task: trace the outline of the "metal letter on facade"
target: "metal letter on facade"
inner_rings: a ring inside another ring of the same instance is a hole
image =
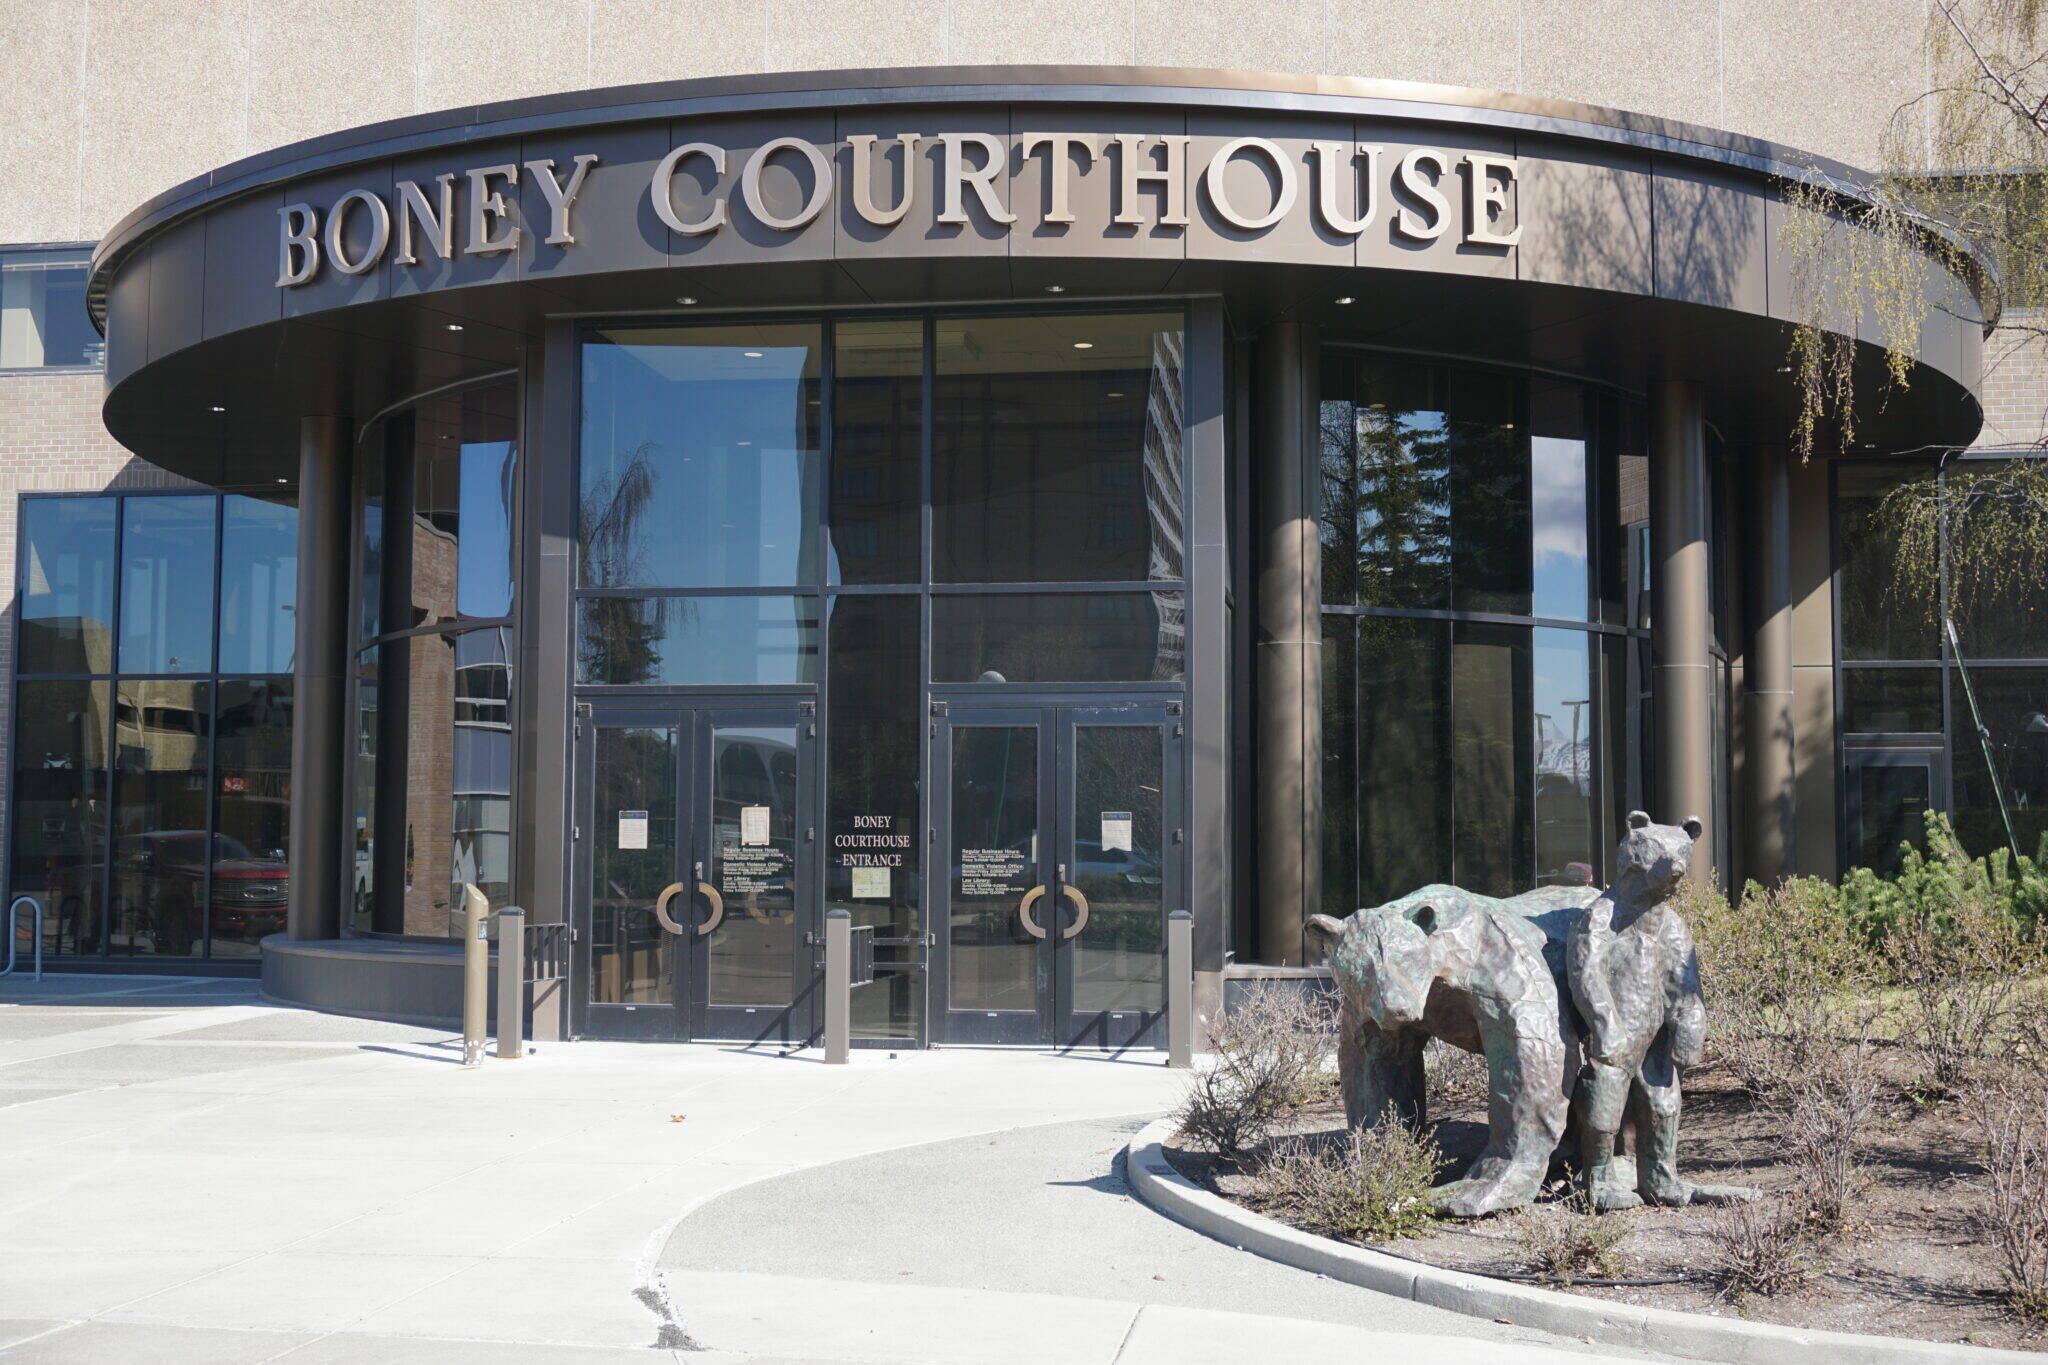
[[[914,133],[901,133],[892,140],[902,150],[903,186],[899,200],[893,208],[883,208],[875,201],[872,179],[876,160],[875,145],[880,138],[872,134],[854,134],[847,137],[851,153],[851,191],[854,210],[865,222],[878,227],[892,226],[903,219],[914,202],[916,181],[915,153],[922,136]]]
[[[805,139],[784,136],[765,143],[750,156],[742,170],[741,187],[743,199],[750,212],[763,224],[778,231],[795,231],[817,218],[830,202],[833,190],[833,174],[830,162],[817,147]],[[762,176],[771,158],[784,151],[795,151],[809,162],[815,184],[806,202],[794,215],[785,217],[773,213],[766,203],[762,185]]]
[[[574,157],[573,168],[566,186],[559,183],[555,176],[553,159],[547,158],[525,161],[526,168],[534,173],[534,178],[548,204],[550,215],[550,230],[544,241],[550,245],[571,245],[576,240],[570,229],[570,211],[582,188],[589,169],[599,158],[593,154],[581,154]]]
[[[707,143],[693,142],[675,148],[665,155],[654,171],[650,188],[653,207],[664,223],[680,235],[693,236],[714,232],[729,222],[729,205],[721,198],[703,219],[686,222],[676,212],[672,196],[672,183],[677,167],[683,159],[695,155],[702,156],[708,160],[714,173],[722,179],[726,170],[727,161],[724,149]]]
[[[1521,233],[1519,221],[1507,232],[1494,231],[1494,211],[1498,209],[1501,221],[1505,222],[1512,211],[1507,192],[1515,183],[1517,164],[1513,158],[1481,153],[1468,153],[1465,159],[1468,170],[1468,195],[1467,222],[1464,240],[1469,244],[1511,248],[1518,243]]]
[[[1397,175],[1401,188],[1418,203],[1431,210],[1427,216],[1404,204],[1395,215],[1394,228],[1402,235],[1417,241],[1433,241],[1443,235],[1451,206],[1437,187],[1447,169],[1446,154],[1426,148],[1417,148],[1409,151],[1399,163]],[[1426,173],[1423,168],[1425,163],[1434,169]]]
[[[938,135],[943,148],[942,177],[943,185],[942,210],[937,216],[937,222],[962,226],[969,221],[964,206],[963,186],[972,188],[986,216],[996,223],[1008,225],[1016,222],[1016,215],[1003,206],[994,188],[993,181],[1006,167],[1006,150],[994,136],[984,133],[953,133]],[[963,150],[969,144],[982,150],[982,165],[971,170],[966,164]]]
[[[279,271],[276,286],[285,287],[303,284],[314,277],[320,262],[320,248],[318,240],[319,214],[310,204],[296,203],[285,206],[278,211],[280,222]]]
[[[1090,162],[1100,155],[1105,141],[1096,135],[1063,133],[1026,133],[1021,136],[1019,148],[1020,156],[1028,158],[1042,146],[1048,148],[1046,170],[1049,198],[1043,222],[1055,224],[1071,224],[1076,220],[1070,206],[1070,151],[1078,147]]]
[[[1226,222],[1242,230],[1262,230],[1280,222],[1293,208],[1298,192],[1296,169],[1292,160],[1282,148],[1270,140],[1256,137],[1240,137],[1224,143],[1211,158],[1204,172],[1203,185],[1213,207]],[[1226,181],[1230,162],[1241,152],[1257,152],[1267,159],[1276,176],[1276,188],[1272,204],[1266,213],[1259,215],[1244,214],[1229,199]]]
[[[417,264],[414,236],[416,229],[425,233],[434,250],[444,261],[455,256],[455,226],[454,173],[443,173],[435,178],[438,202],[430,203],[425,192],[416,181],[402,180],[396,185],[398,250],[393,259],[396,264]]]
[[[1143,182],[1159,182],[1164,190],[1164,208],[1157,221],[1160,226],[1187,226],[1189,219],[1185,210],[1186,155],[1189,138],[1184,135],[1170,135],[1151,138],[1135,134],[1116,134],[1114,140],[1118,149],[1119,170],[1117,211],[1113,221],[1120,226],[1144,226],[1146,220],[1138,205],[1138,193]],[[1148,150],[1143,146],[1148,141],[1156,143],[1164,151],[1164,166],[1151,166]]]
[[[515,250],[521,233],[518,225],[510,220],[510,210],[501,192],[490,188],[492,177],[504,178],[510,186],[518,183],[519,167],[514,162],[498,165],[470,169],[466,172],[470,188],[467,243],[465,249],[468,254],[493,254]]]
[[[1317,210],[1325,226],[1337,233],[1350,236],[1360,235],[1371,226],[1377,217],[1380,156],[1384,150],[1381,145],[1361,142],[1349,145],[1333,141],[1314,141],[1311,145],[1317,183]],[[1366,172],[1360,193],[1360,214],[1356,217],[1350,216],[1344,208],[1340,191],[1347,180],[1355,180],[1353,166],[1359,152],[1366,156]]]
[[[392,224],[388,208],[381,197],[366,189],[357,189],[344,194],[333,205],[328,215],[326,237],[328,256],[335,268],[346,274],[357,275],[365,273],[377,264],[389,242]],[[361,254],[353,258],[348,254],[346,224],[350,208],[359,203],[369,214],[371,226],[369,242]]]

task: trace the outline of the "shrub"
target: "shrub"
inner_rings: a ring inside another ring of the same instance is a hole
[[[1355,1241],[1387,1241],[1417,1234],[1433,1223],[1432,1189],[1440,1158],[1434,1142],[1390,1118],[1377,1127],[1349,1132],[1335,1139],[1284,1139],[1252,1173],[1251,1201],[1308,1232]]]
[[[1865,1135],[1885,1089],[1872,1046],[1860,1039],[1840,1050],[1826,1062],[1792,1071],[1768,1087],[1761,1099],[1762,1106],[1780,1119],[1785,1143],[1801,1172],[1803,1220],[1812,1232],[1828,1234],[1840,1233],[1850,1225],[1852,1205],[1869,1183],[1863,1162]]]
[[[2002,848],[1973,861],[1962,847],[1946,815],[1931,810],[1924,813],[1926,850],[1904,845],[1899,870],[1886,877],[1866,868],[1852,868],[1842,881],[1843,908],[1865,938],[1880,943],[1901,924],[1956,901],[1965,887],[1974,886],[1986,893],[1999,914],[2029,934],[2035,932],[2048,914],[2048,830],[2044,832],[2034,855],[2014,857],[2011,850]]]
[[[1550,1204],[1528,1208],[1514,1219],[1513,1232],[1531,1271],[1544,1278],[1566,1286],[1586,1278],[1614,1278],[1622,1271],[1619,1248],[1630,1232],[1627,1223],[1619,1216],[1598,1214],[1583,1191],[1574,1188],[1566,1197]]]
[[[1799,1287],[1824,1266],[1824,1258],[1809,1236],[1805,1205],[1795,1201],[1736,1204],[1723,1209],[1704,1227],[1710,1249],[1703,1265],[1707,1275],[1724,1297],[1737,1301],[1751,1294],[1771,1296]]]
[[[1254,983],[1238,1008],[1217,1019],[1206,1021],[1214,1057],[1191,1077],[1189,1089],[1176,1113],[1180,1134],[1213,1150],[1224,1162],[1239,1163],[1270,1138],[1274,1125],[1285,1115],[1323,1096],[1328,1083],[1328,1068],[1335,1041],[1334,1004],[1326,997],[1312,996],[1278,983]]]
[[[2023,1317],[2048,1320],[2048,1093],[2020,1078],[2012,1076],[1980,1088],[1973,1096],[1987,1176],[1977,1215],[1978,1225],[1999,1257],[2005,1301],[2012,1312]]]

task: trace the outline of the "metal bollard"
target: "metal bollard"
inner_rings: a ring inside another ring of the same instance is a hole
[[[524,1056],[525,1009],[525,911],[518,907],[508,907],[497,912],[499,981],[497,1004],[498,1019],[496,1057],[503,1059],[516,1059]]]
[[[474,884],[466,884],[464,890],[463,1065],[467,1069],[479,1066],[483,1058],[487,1028],[489,964],[489,922],[488,901]]]
[[[1167,916],[1168,1034],[1168,1064],[1170,1068],[1185,1069],[1192,1067],[1196,1024],[1193,1003],[1193,917],[1187,910],[1175,910]]]
[[[851,913],[843,908],[827,911],[825,919],[825,980],[824,1063],[833,1065],[848,1064],[850,1051],[851,938]]]

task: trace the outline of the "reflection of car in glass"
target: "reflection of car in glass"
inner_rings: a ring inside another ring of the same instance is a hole
[[[204,904],[210,839],[203,830],[148,831],[118,839],[113,859],[114,949],[139,950],[146,939],[148,951],[178,957],[195,953],[205,929]],[[283,930],[289,889],[289,868],[282,859],[256,855],[231,836],[211,836],[212,906],[213,931],[220,936],[249,940]],[[90,905],[96,898],[97,866],[67,868],[60,874],[66,885],[52,888],[60,900]]]

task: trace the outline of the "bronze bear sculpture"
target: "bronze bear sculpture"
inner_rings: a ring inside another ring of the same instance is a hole
[[[1689,870],[1692,845],[1703,828],[1696,817],[1671,828],[1633,811],[1617,860],[1621,871],[1611,887],[1548,887],[1501,900],[1437,884],[1345,918],[1313,916],[1310,934],[1321,941],[1341,995],[1339,1069],[1348,1122],[1354,1127],[1424,1120],[1423,1048],[1431,1037],[1486,1057],[1489,1065],[1488,1145],[1463,1179],[1438,1189],[1437,1205],[1453,1217],[1472,1217],[1526,1205],[1537,1196],[1557,1157],[1575,1155],[1595,1208],[1723,1202],[1750,1197],[1740,1187],[1690,1186],[1676,1172],[1681,1072],[1698,1061],[1705,1034],[1697,958],[1688,928],[1668,899]],[[1634,1160],[1622,1149],[1632,1135]]]

